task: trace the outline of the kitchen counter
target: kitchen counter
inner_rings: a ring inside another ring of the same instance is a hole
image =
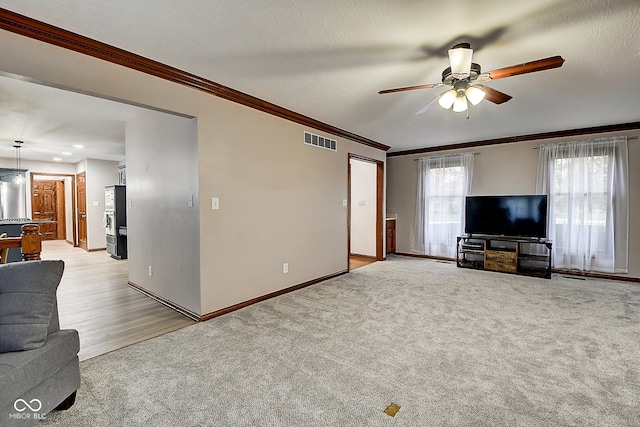
[[[0,225],[18,224],[22,225],[24,224],[33,223],[31,219],[27,218],[16,218],[14,219],[0,219]]]

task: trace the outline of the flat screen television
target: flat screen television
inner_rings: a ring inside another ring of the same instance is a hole
[[[465,233],[472,235],[492,235],[514,237],[539,238],[547,238],[547,195],[510,195],[508,196],[466,196],[465,211]]]

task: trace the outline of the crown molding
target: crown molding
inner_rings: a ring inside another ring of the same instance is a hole
[[[621,132],[640,129],[640,122],[632,122],[630,123],[618,124],[558,131],[524,135],[470,142],[417,149],[399,151],[387,153],[387,157],[393,157],[428,153],[456,149],[461,149],[472,148],[490,145],[494,145],[539,140],[577,136],[613,132]]]
[[[388,146],[353,133],[340,129],[244,93],[219,84],[204,78],[130,52],[31,18],[0,8],[0,29],[8,31],[96,58],[135,70],[176,83],[184,85],[239,104],[306,126],[368,146],[385,151],[390,150]]]

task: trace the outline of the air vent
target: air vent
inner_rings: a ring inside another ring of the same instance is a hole
[[[307,132],[305,130],[304,135],[304,142],[305,144],[327,149],[329,150],[336,151],[337,149],[337,141],[335,140]]]

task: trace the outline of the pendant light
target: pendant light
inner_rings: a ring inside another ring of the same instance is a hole
[[[16,148],[16,175],[13,179],[12,181],[16,184],[21,184],[25,182],[25,178],[22,174],[20,168],[20,150],[21,146],[23,143],[23,141],[16,140],[15,143],[17,144],[12,147]]]

